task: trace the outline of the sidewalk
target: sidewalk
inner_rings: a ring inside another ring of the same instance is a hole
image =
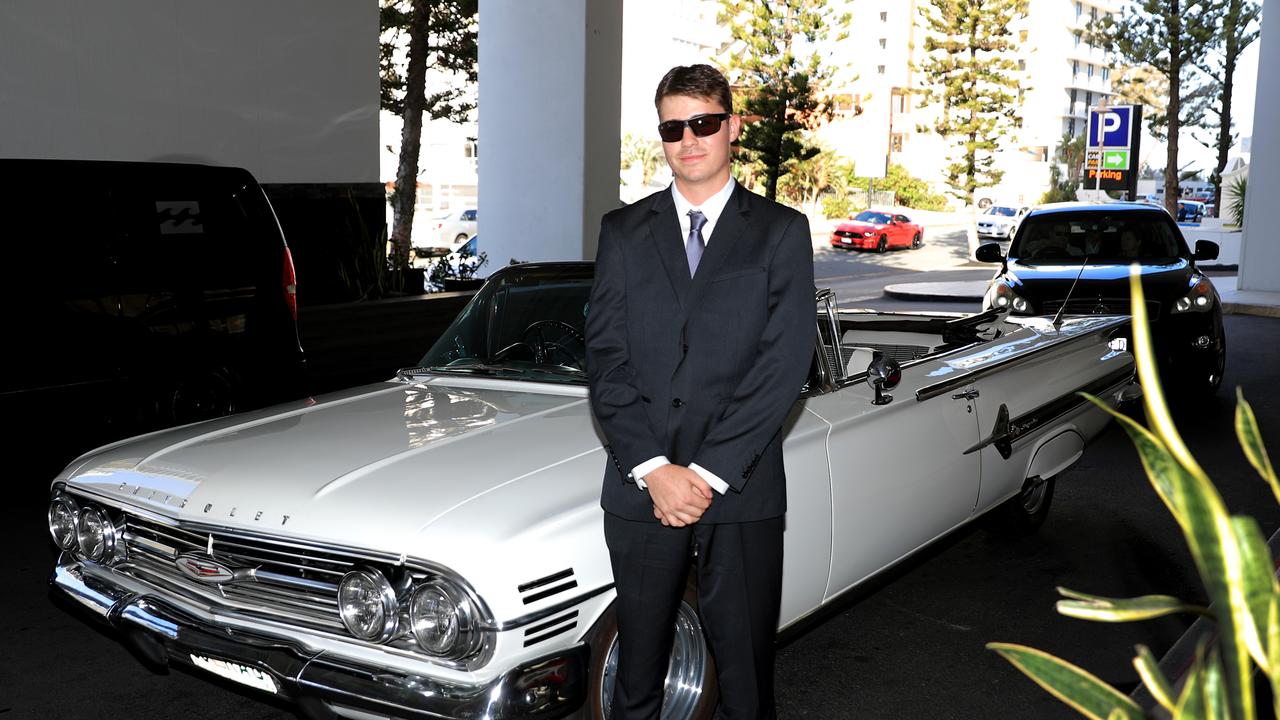
[[[905,300],[924,301],[981,301],[988,283],[984,280],[971,281],[944,281],[891,284],[884,287],[884,294],[888,297]],[[1220,295],[1224,312],[1228,314],[1243,314],[1270,317],[1280,317],[1280,293],[1238,290],[1236,275],[1211,277]]]

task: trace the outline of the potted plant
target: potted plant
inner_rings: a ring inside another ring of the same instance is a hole
[[[483,279],[475,277],[478,270],[487,263],[487,254],[483,252],[476,254],[474,250],[475,237],[454,253],[442,257],[434,263],[429,272],[428,279],[433,288],[447,292],[477,290],[484,283]]]

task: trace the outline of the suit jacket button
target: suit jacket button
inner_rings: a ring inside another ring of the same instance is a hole
[[[679,408],[684,405],[684,401],[677,397],[672,400],[672,407]]]

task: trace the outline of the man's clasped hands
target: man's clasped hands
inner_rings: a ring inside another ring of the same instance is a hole
[[[714,492],[708,483],[696,472],[688,467],[674,464],[665,464],[645,475],[644,481],[654,505],[654,514],[665,526],[682,527],[696,523],[711,504]]]

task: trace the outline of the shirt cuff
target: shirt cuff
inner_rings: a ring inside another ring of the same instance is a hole
[[[632,477],[637,485],[642,489],[647,490],[647,486],[643,479],[644,476],[664,465],[669,464],[668,458],[664,455],[659,455],[635,467],[632,472]]]
[[[730,486],[717,475],[693,462],[689,467],[695,472],[715,490],[722,495],[729,491]]]

